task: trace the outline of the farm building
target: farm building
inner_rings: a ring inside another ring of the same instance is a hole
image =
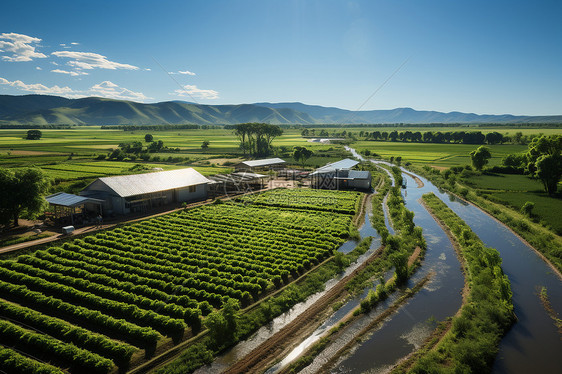
[[[177,170],[164,171],[141,174],[98,178],[83,190],[79,195],[103,200],[103,211],[107,214],[123,214],[146,211],[151,208],[177,202],[184,202],[202,200],[207,198],[209,180],[191,167]]]
[[[280,169],[284,167],[286,163],[285,161],[279,158],[269,158],[271,159],[252,160],[248,161],[244,161],[234,166],[236,171],[247,171],[252,172],[260,170],[275,170]]]
[[[369,171],[363,171],[351,170],[360,163],[359,162],[351,159],[345,159],[340,161],[328,164],[318,169],[310,174],[311,181],[311,185],[316,188],[329,189],[350,189],[369,190],[371,187],[371,175]]]
[[[104,201],[102,200],[75,195],[62,192],[59,192],[45,197],[49,205],[46,215],[54,220],[55,224],[61,224],[80,225],[89,221],[94,215],[101,214]]]

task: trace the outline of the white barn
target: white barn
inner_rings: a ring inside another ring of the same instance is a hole
[[[108,214],[123,214],[146,211],[151,208],[177,202],[185,202],[203,200],[207,198],[209,180],[193,168],[185,168],[176,170],[164,171],[141,174],[106,177],[98,178],[83,190],[79,195],[104,200],[103,211]]]

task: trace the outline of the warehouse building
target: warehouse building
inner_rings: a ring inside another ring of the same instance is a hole
[[[147,211],[152,208],[173,203],[206,200],[208,192],[208,183],[211,181],[192,168],[185,168],[176,170],[164,171],[141,174],[97,178],[79,194],[83,196],[103,200],[103,212],[108,215],[117,214],[124,214]]]
[[[351,170],[359,164],[359,161],[349,159],[345,159],[340,161],[328,164],[318,169],[310,174],[311,182],[311,186],[314,188],[329,189],[342,189],[365,190],[371,190],[371,173],[368,171]]]

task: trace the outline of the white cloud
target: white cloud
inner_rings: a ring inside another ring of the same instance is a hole
[[[78,45],[81,43],[76,42],[72,42],[69,44],[74,45]]]
[[[169,74],[176,75],[176,74],[185,75],[195,76],[196,74],[192,72],[187,70],[183,71],[179,70],[181,71],[175,72],[169,72]]]
[[[0,47],[0,52],[11,52],[12,56],[2,56],[2,59],[12,62],[30,61],[34,58],[46,58],[46,55],[35,51],[36,45],[33,45],[39,43],[41,39],[21,34],[13,33],[2,33],[0,36]]]
[[[146,68],[145,71],[151,71],[151,69],[150,68]]]
[[[217,91],[208,89],[200,89],[194,85],[185,85],[183,90],[178,89],[173,92],[179,97],[190,96],[205,99],[209,99],[211,100],[219,98],[219,94]]]
[[[93,86],[90,90],[92,94],[108,98],[121,99],[126,100],[139,101],[143,101],[149,98],[140,92],[135,92],[119,86],[110,81],[105,81],[100,83]]]
[[[70,88],[66,86],[64,87],[60,87],[57,85],[50,87],[38,83],[34,84],[26,84],[20,80],[10,81],[0,77],[0,84],[4,85],[8,85],[17,89],[38,94],[55,95],[59,95],[66,96],[75,92]]]
[[[36,70],[42,70],[42,68],[38,66],[37,65]]]
[[[59,46],[66,47],[66,44],[65,43],[61,43],[60,45],[59,43]]]
[[[141,101],[142,102],[150,98],[141,93],[133,91],[119,86],[111,81],[105,81],[95,85],[87,90],[83,91],[74,90],[67,86],[63,87],[56,86],[48,87],[40,83],[28,84],[18,80],[14,81],[10,81],[4,78],[0,77],[0,85],[7,85],[15,88],[19,90],[39,94],[58,95],[70,98],[77,98],[89,96],[94,96],[124,100]]]
[[[84,75],[88,75],[88,73],[79,70],[77,71],[68,71],[60,69],[53,69],[55,70],[51,70],[51,72],[62,74],[67,74],[71,76],[77,76]]]
[[[52,55],[62,58],[67,58],[72,59],[66,63],[71,67],[78,69],[90,70],[96,68],[116,70],[116,69],[139,70],[137,66],[110,61],[104,56],[99,54],[88,52],[60,51],[52,52]]]

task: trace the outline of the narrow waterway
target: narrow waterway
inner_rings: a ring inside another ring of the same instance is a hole
[[[376,372],[385,372],[403,357],[418,348],[423,341],[433,330],[438,322],[455,313],[462,303],[461,292],[464,281],[459,262],[451,242],[441,228],[417,200],[425,192],[423,188],[416,188],[416,183],[409,183],[404,195],[407,207],[415,213],[414,220],[415,224],[423,228],[423,234],[427,244],[426,255],[421,267],[405,286],[411,288],[430,272],[434,274],[430,282],[386,320],[379,328],[372,332],[348,354],[339,358],[335,367],[330,370],[337,373]],[[380,315],[402,292],[401,291],[349,327],[338,341],[325,349],[313,362],[310,366],[304,369],[302,373],[313,373],[326,370],[324,365],[337,354],[339,350],[354,339],[368,323]]]
[[[492,371],[496,373],[523,373],[538,372],[549,373],[559,372],[562,367],[562,340],[552,320],[543,307],[538,294],[541,287],[546,287],[553,309],[562,316],[562,281],[538,255],[535,251],[504,225],[494,219],[478,208],[440,190],[425,178],[418,176],[424,184],[424,188],[415,188],[415,181],[409,176],[405,175],[409,187],[404,191],[407,207],[416,213],[415,222],[424,229],[424,236],[428,231],[429,227],[419,219],[424,210],[420,210],[417,200],[423,193],[432,192],[448,205],[451,209],[465,221],[487,246],[497,248],[503,260],[502,268],[509,277],[513,294],[513,301],[517,322],[501,341],[498,354]],[[377,372],[380,367],[377,363],[369,364],[373,356],[378,356],[377,341],[379,345],[386,346],[388,337],[381,336],[375,332],[369,340],[363,343],[348,357],[344,359],[334,372],[367,371]],[[450,300],[442,299],[433,306],[425,306],[434,309],[440,309],[443,304],[448,305]],[[386,326],[401,324],[396,317]],[[417,295],[408,306],[419,299]],[[365,355],[358,353],[365,351]]]

